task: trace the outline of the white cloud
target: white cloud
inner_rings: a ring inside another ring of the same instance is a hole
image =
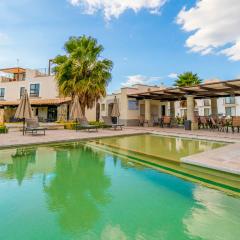
[[[176,79],[178,75],[177,73],[171,73],[166,77]]]
[[[165,3],[168,0],[67,0],[74,6],[79,6],[83,9],[86,14],[90,14],[90,15],[95,13],[98,11],[103,11],[104,16],[106,20],[109,20],[114,17],[117,18],[123,13],[127,10],[130,9],[136,12],[140,11],[142,9],[148,9],[151,14],[155,14],[159,13],[160,9]]]
[[[183,30],[191,33],[190,37],[186,41],[186,46],[193,52],[197,52],[203,55],[213,53],[226,55],[230,60],[236,61],[240,60],[240,19],[239,15],[240,9],[240,0],[198,0],[195,6],[189,9],[183,8],[180,12],[177,17],[177,23],[182,26]]]
[[[140,75],[137,75],[127,76],[127,81],[123,83],[122,82],[122,86],[129,87],[127,86],[131,86],[137,84],[151,84],[155,83],[163,78],[161,77],[149,77],[145,76],[138,74]]]

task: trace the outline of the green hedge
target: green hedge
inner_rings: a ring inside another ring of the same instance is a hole
[[[8,133],[8,128],[6,126],[2,125],[0,127],[0,134],[7,133]]]
[[[76,128],[76,122],[66,122],[68,123],[64,123],[64,129],[73,130],[77,129]],[[91,125],[93,125],[97,127],[98,128],[106,128],[106,127],[103,122],[92,121],[88,123]]]

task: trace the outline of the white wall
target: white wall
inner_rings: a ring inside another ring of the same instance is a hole
[[[5,93],[4,100],[9,101],[16,101],[20,99],[20,88],[24,86],[27,90],[29,94],[30,92],[30,84],[35,84],[39,83],[40,87],[39,98],[48,99],[52,99],[57,98],[59,94],[58,95],[57,85],[55,80],[53,76],[46,76],[46,77],[26,78],[26,80],[25,81],[5,82],[4,83],[0,82],[0,88],[5,88]]]

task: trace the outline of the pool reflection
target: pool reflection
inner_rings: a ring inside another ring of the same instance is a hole
[[[193,239],[197,238],[207,240],[217,239],[220,240],[236,240],[240,235],[240,230],[239,226],[240,220],[240,203],[239,199],[230,198],[226,195],[224,195],[220,192],[200,186],[196,186],[193,192],[193,196],[195,200],[195,204],[183,220],[186,231]]]
[[[96,221],[100,218],[101,214],[100,208],[111,200],[111,196],[107,191],[111,184],[110,178],[105,175],[104,168],[105,165],[104,156],[87,147],[82,147],[71,145],[64,148],[56,148],[56,168],[54,172],[54,175],[49,182],[44,183],[44,190],[46,194],[48,207],[52,211],[57,212],[60,224],[64,230],[72,232],[79,231],[86,231],[92,228]]]

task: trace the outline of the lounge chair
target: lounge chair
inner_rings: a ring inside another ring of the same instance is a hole
[[[45,132],[47,129],[43,127],[40,127],[39,122],[37,118],[34,118],[30,119],[26,119],[26,126],[24,130],[25,134],[28,133],[32,133],[32,135],[35,135],[39,133],[37,132],[42,132],[43,135],[45,135]]]
[[[117,130],[118,127],[121,131],[122,130],[122,126],[123,128],[124,124],[113,124],[110,117],[105,116],[103,117],[102,118],[106,127],[109,127],[115,129],[113,130]]]
[[[93,125],[90,125],[87,119],[85,118],[81,118],[83,119],[78,119],[77,122],[76,127],[76,131],[79,130],[86,130],[88,131],[93,130],[97,132],[98,131],[98,127]]]

